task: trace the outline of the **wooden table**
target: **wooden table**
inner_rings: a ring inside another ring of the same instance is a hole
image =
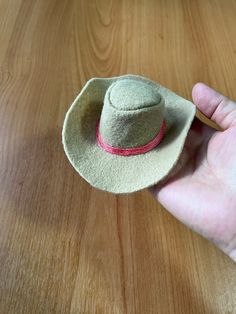
[[[208,313],[213,314],[236,313],[236,265],[219,250],[176,220],[152,198],[147,190],[124,196],[117,196],[91,188],[72,168],[65,156],[61,142],[61,133],[64,116],[71,102],[88,79],[95,76],[106,77],[128,73],[142,74],[158,82],[190,100],[192,85],[200,79],[232,98],[236,97],[236,0],[192,1],[169,0],[125,1],[0,0],[0,7],[0,240],[0,313],[148,313]]]

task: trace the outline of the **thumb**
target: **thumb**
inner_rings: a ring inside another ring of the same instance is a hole
[[[198,83],[194,85],[192,92],[192,97],[195,104],[200,111],[206,116],[217,124],[223,129],[227,129],[233,126],[236,126],[236,103],[225,96],[222,95],[213,89],[206,85],[202,83]]]

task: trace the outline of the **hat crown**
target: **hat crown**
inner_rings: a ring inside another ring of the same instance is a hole
[[[151,85],[135,80],[130,80],[124,79],[119,81],[112,85],[108,92],[110,104],[114,106],[117,110],[133,110],[142,109],[156,105],[161,101],[161,97],[159,93]]]
[[[100,119],[99,131],[105,143],[117,148],[135,148],[146,144],[152,140],[159,132],[163,123],[165,109],[164,100],[159,91],[154,85],[148,82],[130,78],[115,81],[108,89],[105,94],[104,103]]]

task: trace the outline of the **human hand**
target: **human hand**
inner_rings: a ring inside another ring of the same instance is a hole
[[[223,129],[223,131],[218,131],[204,124],[200,120],[195,119],[189,132],[181,158],[177,165],[178,171],[170,178],[156,185],[150,189],[153,194],[162,205],[177,218],[195,231],[212,241],[236,262],[236,103],[230,100],[202,83],[197,83],[193,88],[192,95],[194,103],[200,111]]]

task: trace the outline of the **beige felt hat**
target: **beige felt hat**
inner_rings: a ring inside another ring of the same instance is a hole
[[[94,187],[114,193],[130,193],[151,186],[166,177],[177,162],[183,148],[184,143],[196,111],[194,104],[186,100],[167,89],[144,77],[132,75],[125,75],[120,77],[106,78],[94,78],[88,81],[74,101],[66,115],[63,127],[62,138],[65,152],[70,162],[79,174]]]

